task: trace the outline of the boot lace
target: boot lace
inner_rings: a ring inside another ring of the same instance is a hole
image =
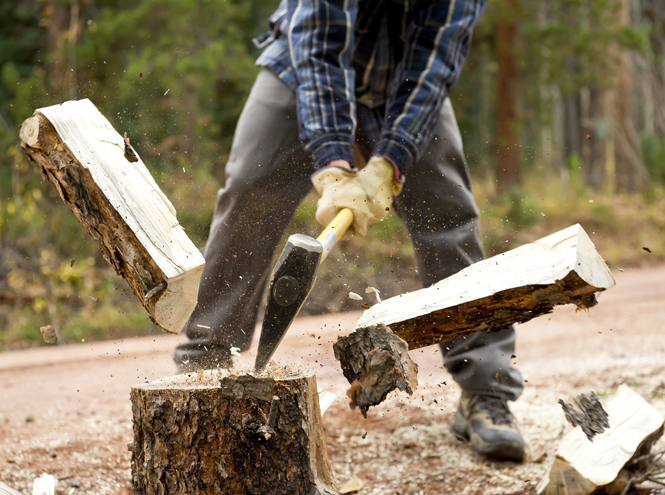
[[[500,397],[484,395],[476,395],[471,398],[468,407],[469,413],[477,402],[479,408],[488,411],[488,415],[495,425],[510,425],[512,422],[512,415],[508,407],[506,400]]]

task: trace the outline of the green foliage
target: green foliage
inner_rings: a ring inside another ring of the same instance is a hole
[[[652,178],[659,183],[665,184],[665,137],[660,137],[653,135],[646,135],[641,141],[641,147],[644,163]]]
[[[17,126],[37,108],[75,98],[90,98],[110,120],[120,133],[127,132],[133,144],[179,212],[180,220],[198,247],[205,245],[218,182],[210,175],[221,175],[221,166],[226,161],[236,121],[258,69],[253,65],[257,54],[250,39],[266,29],[268,15],[276,5],[270,0],[229,1],[197,0],[104,0],[94,3],[84,2],[24,0],[0,3],[0,212],[0,349],[42,343],[39,327],[50,323],[57,327],[63,340],[106,338],[126,327],[140,333],[155,329],[140,306],[99,253],[98,249],[48,183],[44,183],[18,147]]]
[[[169,172],[191,167],[210,172],[212,165],[227,154],[237,117],[256,73],[251,45],[251,34],[257,33],[253,2],[232,1],[228,2],[183,0],[143,0],[131,8],[120,10],[113,6],[106,7],[86,26],[83,39],[76,52],[81,67],[79,79],[86,82],[79,86],[79,97],[90,97],[119,129],[126,130],[144,158],[157,170]]]
[[[578,223],[586,230],[599,251],[611,267],[652,263],[665,260],[665,195],[661,189],[656,189],[651,199],[639,194],[619,196],[568,187],[552,175],[540,176],[531,172],[526,178],[526,184],[524,190],[514,190],[502,197],[496,199],[486,181],[475,181],[475,197],[480,208],[482,239],[488,256],[492,256],[535,240],[571,225]],[[647,254],[641,246],[648,246],[652,252]]]
[[[520,116],[521,121],[515,124],[521,129],[523,167],[528,170],[542,161],[536,158],[545,146],[541,131],[551,129],[556,113],[562,109],[561,97],[591,87],[610,89],[613,83],[616,58],[624,50],[648,51],[648,29],[635,22],[627,26],[617,27],[617,16],[621,5],[619,0],[552,0],[545,2],[499,0],[489,3],[486,12],[477,25],[467,63],[451,96],[465,144],[469,164],[475,172],[485,175],[493,173],[494,151],[496,144],[493,139],[495,95],[496,91],[495,83],[497,70],[495,28],[498,21],[514,22],[520,34],[521,42],[513,48],[520,69],[518,81],[513,81],[523,94]],[[596,132],[603,133],[606,122],[596,122]]]

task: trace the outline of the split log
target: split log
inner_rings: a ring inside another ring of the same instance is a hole
[[[22,495],[21,493],[15,490],[14,490],[6,485],[4,483],[0,482],[0,495]]]
[[[603,487],[603,493],[621,493],[628,481],[628,476],[621,476],[622,470],[631,460],[649,454],[653,444],[662,436],[665,417],[625,384],[619,387],[616,394],[608,403],[606,407],[610,428],[601,434],[594,437],[593,442],[589,441],[583,431],[576,428],[564,436],[557,450],[557,454],[548,474],[538,486],[537,493],[543,495],[590,495]]]
[[[575,225],[537,241],[474,264],[430,287],[388,299],[364,312],[356,327],[361,328],[383,323],[409,344],[410,350],[450,340],[479,331],[489,332],[500,330],[513,323],[523,323],[537,316],[550,313],[556,305],[572,304],[585,309],[596,304],[595,294],[615,285],[609,269],[581,225]]]
[[[155,323],[167,332],[180,333],[197,302],[198,286],[204,263],[202,255],[178,223],[174,207],[157,185],[138,155],[132,149],[127,138],[119,135],[107,120],[87,98],[39,109],[23,123],[20,132],[22,145],[31,161],[37,165],[45,179],[52,183],[81,223],[98,244],[105,258],[127,282]]]
[[[448,341],[480,331],[486,332],[499,331],[514,323],[523,323],[535,317],[551,312],[555,306],[572,303],[583,310],[597,304],[595,294],[615,285],[609,269],[580,225],[575,225],[537,241],[474,264],[430,287],[388,299],[366,310],[356,326],[356,331],[347,337],[340,337],[334,346],[335,356],[340,362],[343,371],[350,383],[366,381],[367,372],[361,369],[370,361],[369,354],[374,349],[373,345],[359,345],[365,337],[359,334],[368,328],[383,324],[411,350]],[[390,391],[399,387],[384,381],[386,388],[373,391],[365,390],[365,397],[382,398],[375,405],[381,402]],[[397,364],[396,372],[411,365],[403,360],[404,353],[392,353],[394,360]]]
[[[381,403],[390,391],[397,389],[404,391],[411,395],[417,386],[417,365],[410,359],[406,342],[392,333],[386,325],[376,325],[371,327],[361,329],[345,337],[340,337],[334,347],[335,357],[341,361],[343,374],[352,385],[347,394],[351,400],[350,404],[351,408],[358,407],[365,418],[369,407]],[[345,359],[340,359],[343,353]]]
[[[271,368],[259,374],[234,375],[225,370],[210,370],[173,377],[133,387],[131,393],[134,435],[132,447],[132,475],[134,495],[236,494],[327,495],[338,494],[329,460],[322,428],[315,376],[284,369]]]

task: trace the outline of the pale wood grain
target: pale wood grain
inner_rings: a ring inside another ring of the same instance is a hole
[[[56,186],[61,196],[100,246],[106,258],[127,281],[155,322],[163,329],[173,333],[180,332],[196,304],[200,277],[204,266],[204,260],[199,250],[190,240],[177,220],[175,208],[160,189],[140,158],[133,163],[126,158],[124,139],[88,99],[38,109],[23,125],[20,133],[22,144],[31,160],[37,164],[45,177]]]
[[[573,226],[539,240],[474,264],[452,276],[427,288],[394,297],[372,307],[365,312],[355,328],[363,328],[378,324],[388,325],[394,333],[408,342],[410,350],[445,341],[478,331],[500,330],[512,323],[525,322],[539,315],[551,312],[555,305],[572,303],[586,309],[596,303],[594,294],[615,285],[609,269],[580,225]]]

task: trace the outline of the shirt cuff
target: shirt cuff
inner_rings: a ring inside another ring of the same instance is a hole
[[[315,170],[319,170],[327,165],[332,161],[337,160],[345,160],[351,164],[353,170],[355,170],[355,165],[352,145],[350,136],[344,135],[333,134],[320,137],[310,143],[307,147],[312,152],[313,165]]]
[[[383,156],[395,165],[400,170],[401,174],[406,174],[410,169],[417,158],[417,148],[410,142],[404,138],[394,133],[388,133],[384,132],[373,153],[375,155]]]

